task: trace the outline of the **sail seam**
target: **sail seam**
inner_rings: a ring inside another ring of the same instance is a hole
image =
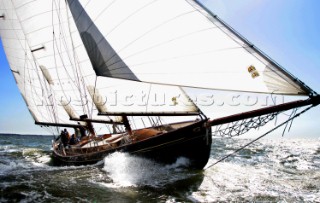
[[[177,41],[184,38],[191,36],[198,33],[203,32],[214,29],[217,29],[217,27],[209,27],[211,28],[203,29],[192,32],[179,36],[176,37],[162,42],[146,48],[138,51],[122,58],[125,60],[134,56],[138,55],[142,53],[153,49],[164,45],[172,42]]]
[[[170,22],[171,22],[181,17],[183,17],[189,14],[195,12],[193,11],[187,11],[189,12],[182,13],[159,24],[153,27],[138,37],[132,41],[128,43],[123,47],[118,50],[118,53],[126,49],[136,42],[140,40],[144,37],[148,35],[150,33],[156,30]],[[114,65],[122,61],[117,61],[110,65]],[[112,56],[112,57],[108,59],[108,61],[112,59],[115,56]]]
[[[151,61],[142,62],[138,64],[132,64],[131,67],[135,67],[147,64],[149,64],[161,62],[175,60],[192,56],[205,55],[209,53],[220,52],[232,50],[240,49],[243,47],[229,47],[231,48],[227,48],[218,50],[212,50],[204,51],[196,53],[193,53],[182,55],[173,56],[169,58],[164,58]],[[117,67],[119,68],[109,69],[111,70],[115,70],[123,68],[124,67]]]

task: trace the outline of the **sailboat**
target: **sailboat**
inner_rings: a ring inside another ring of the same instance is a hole
[[[74,144],[64,144],[62,135],[52,142],[52,159],[57,164],[89,164],[101,161],[109,154],[120,151],[166,163],[174,163],[180,156],[188,159],[190,168],[202,169],[207,164],[210,154],[212,139],[212,127],[229,124],[228,131],[244,132],[263,125],[274,118],[281,112],[305,106],[314,107],[320,103],[320,97],[316,92],[283,68],[225,23],[197,0],[106,0],[102,1],[74,0],[59,1],[37,0],[30,1],[12,0],[0,0],[0,32],[3,45],[12,73],[23,98],[36,124],[52,129],[54,134],[60,134],[61,128],[74,129],[74,136],[81,140]],[[226,92],[244,92],[273,95],[292,95],[306,98],[213,119],[209,119],[184,88],[193,88]],[[107,132],[99,134],[97,125]]]

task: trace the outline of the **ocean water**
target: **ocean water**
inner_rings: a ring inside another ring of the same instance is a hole
[[[171,165],[162,165],[146,159],[135,157],[131,155],[117,152],[106,157],[103,162],[88,166],[68,166],[62,167],[52,166],[50,159],[52,137],[24,135],[0,135],[0,202],[320,202],[320,140],[314,139],[283,139],[271,140],[265,139],[255,143],[236,155],[214,166],[201,171],[187,170],[182,167],[188,165],[188,160],[182,157]],[[207,167],[222,157],[250,141],[246,139],[229,139],[213,138],[212,153]]]

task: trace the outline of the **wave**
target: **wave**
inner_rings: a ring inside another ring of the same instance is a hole
[[[191,174],[186,173],[186,171],[182,168],[189,164],[189,160],[183,157],[177,159],[175,163],[168,165],[164,165],[160,164],[148,159],[134,156],[126,153],[119,152],[115,152],[104,159],[104,165],[103,169],[113,181],[111,184],[107,184],[108,186],[117,187],[141,186],[162,187],[167,184],[189,177]]]
[[[319,140],[310,140],[300,139],[290,140],[286,139],[274,140],[263,139],[250,146],[245,150],[225,160],[224,161],[205,170],[205,177],[198,190],[192,193],[190,197],[193,201],[206,202],[230,202],[228,201],[277,202],[281,201],[288,202],[320,202],[319,197],[315,189],[320,187],[319,181],[320,173],[320,157],[318,152],[320,144]],[[220,158],[234,151],[250,141],[242,139],[225,140],[221,146],[227,146],[229,152],[224,152],[219,150],[217,155],[214,146],[213,151],[207,167],[210,166]]]

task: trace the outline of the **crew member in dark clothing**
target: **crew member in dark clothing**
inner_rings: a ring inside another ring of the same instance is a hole
[[[80,139],[81,139],[86,136],[86,129],[82,126],[80,125],[79,121],[78,123],[80,126],[79,128],[80,132]]]
[[[60,135],[62,143],[63,143],[64,147],[66,147],[69,143],[69,138],[68,133],[66,129],[63,130],[65,131],[61,131],[61,135]]]
[[[72,134],[69,144],[72,145],[77,144],[79,140],[76,138],[75,134]]]

